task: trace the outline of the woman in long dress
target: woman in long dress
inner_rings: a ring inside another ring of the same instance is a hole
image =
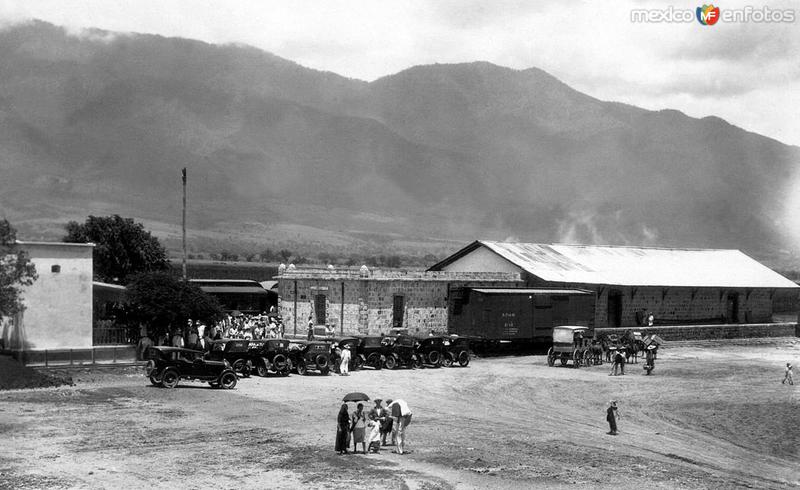
[[[337,429],[335,449],[339,454],[348,454],[348,437],[350,430],[350,417],[348,411],[347,404],[343,403],[340,409],[337,419]]]
[[[366,415],[363,410],[363,403],[358,403],[356,410],[351,417],[351,426],[354,449],[354,453],[357,453],[357,444],[360,443],[362,444],[363,453],[366,454],[365,432],[366,426]]]

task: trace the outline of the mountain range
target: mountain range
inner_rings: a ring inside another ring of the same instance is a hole
[[[476,238],[525,241],[692,247],[739,248],[759,257],[792,256],[795,251],[785,206],[800,163],[800,149],[739,128],[715,117],[696,119],[674,110],[651,111],[620,103],[602,101],[575,90],[540,69],[515,70],[483,62],[418,66],[369,82],[310,69],[255,48],[141,34],[123,34],[92,30],[73,35],[60,27],[37,21],[0,29],[0,208],[27,238],[58,239],[65,220],[116,213],[144,221],[153,232],[174,246],[181,219],[181,168],[187,168],[189,237],[195,251],[231,241],[299,246],[336,251],[377,248],[405,251],[447,253]]]

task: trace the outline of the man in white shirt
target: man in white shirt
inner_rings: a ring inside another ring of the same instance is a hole
[[[351,354],[349,345],[345,345],[341,352],[340,375],[345,376],[349,376],[349,363],[351,359]]]
[[[396,441],[397,447],[396,452],[399,454],[404,454],[406,437],[405,437],[407,426],[411,423],[412,413],[407,403],[403,400],[394,400],[387,408],[389,409],[391,414],[395,419],[395,423],[397,426],[397,432]]]

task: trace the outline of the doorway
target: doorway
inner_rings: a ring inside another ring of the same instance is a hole
[[[726,306],[726,319],[728,323],[739,323],[739,297],[738,293],[728,293],[727,297]]]
[[[622,292],[618,290],[611,290],[608,294],[607,317],[607,325],[611,328],[618,328],[621,326],[622,312]]]

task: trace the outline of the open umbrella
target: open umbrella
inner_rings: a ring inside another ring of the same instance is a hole
[[[366,394],[359,392],[352,392],[344,396],[343,401],[346,402],[352,402],[369,401],[370,399]]]

